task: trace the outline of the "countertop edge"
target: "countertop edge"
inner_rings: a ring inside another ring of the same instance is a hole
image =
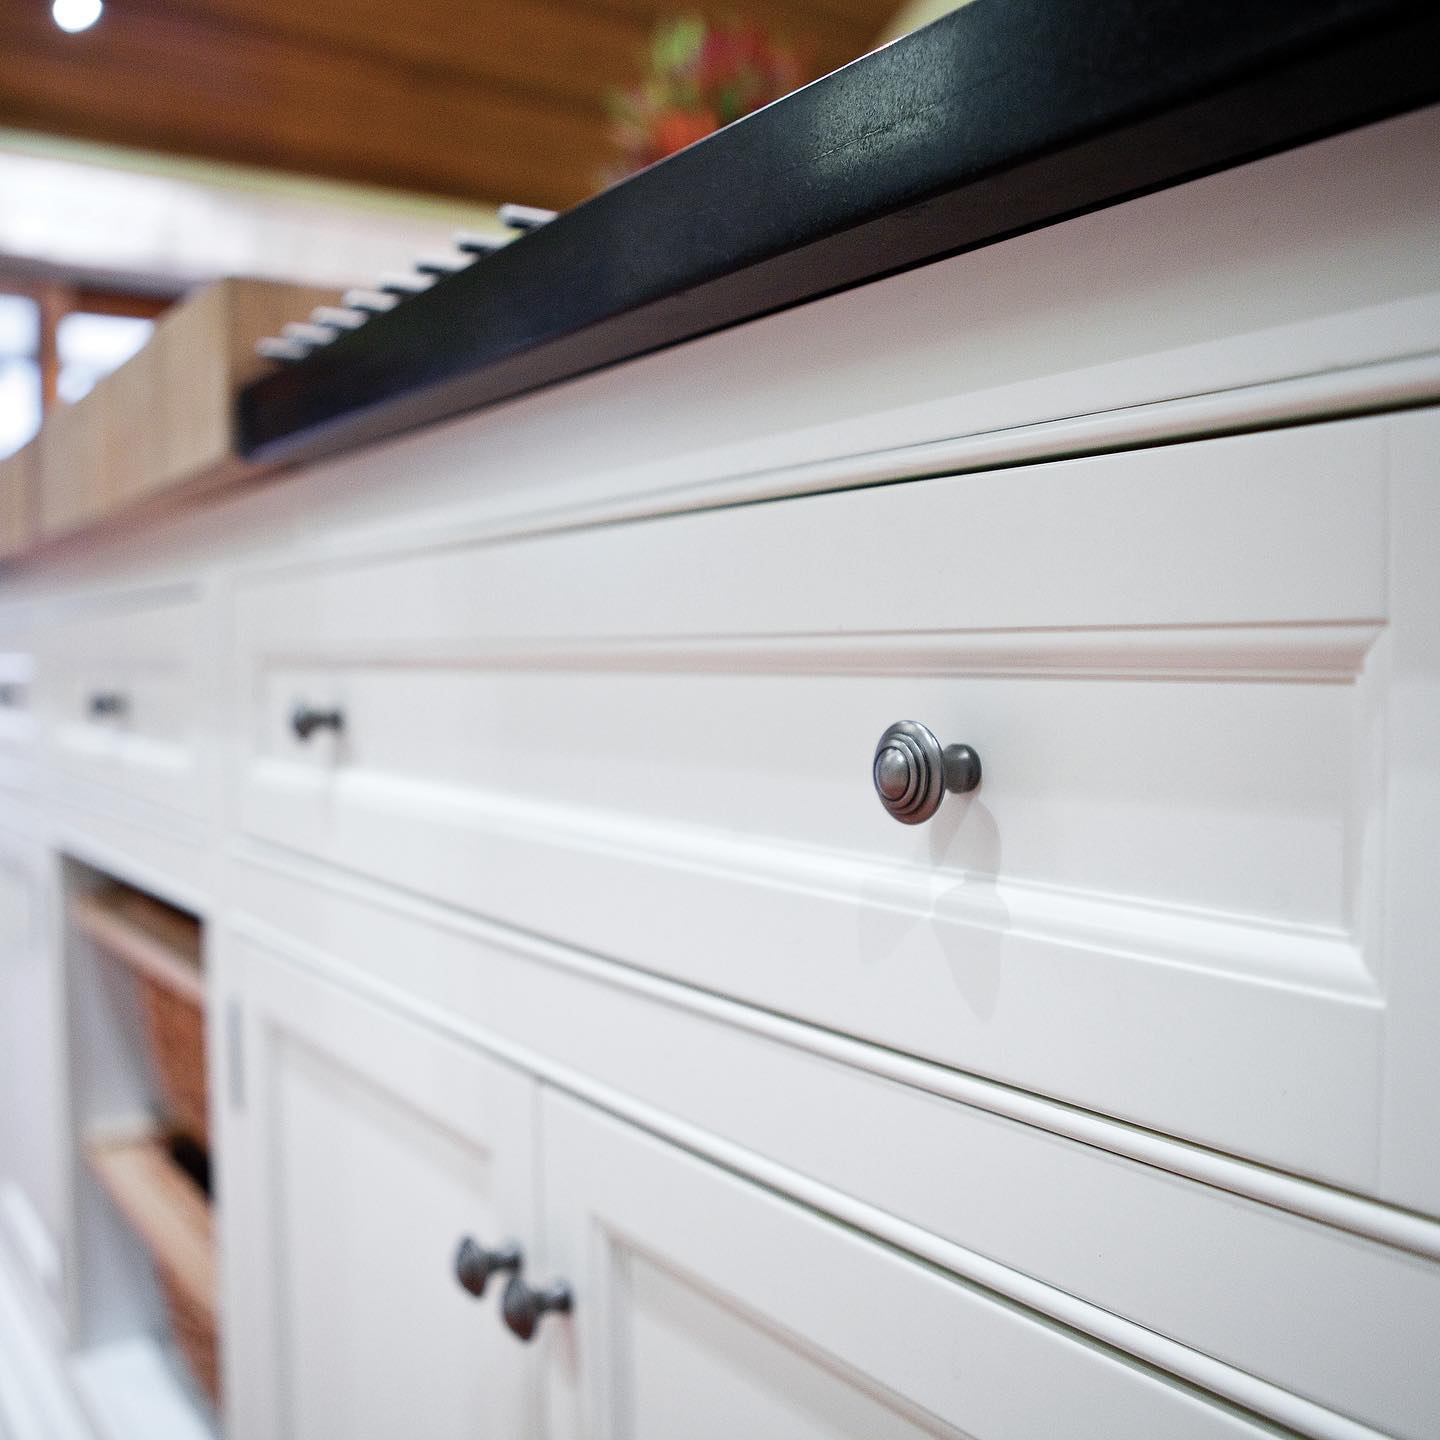
[[[980,0],[816,82],[607,191],[300,361],[251,384],[237,398],[241,452],[267,465],[302,463],[466,412],[867,282],[1409,110],[1440,99],[1440,10],[1423,4],[1348,0],[1197,7],[1156,0],[1113,0],[1072,13],[1045,0]]]

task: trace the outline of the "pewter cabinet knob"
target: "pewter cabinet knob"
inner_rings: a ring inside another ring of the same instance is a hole
[[[477,1298],[483,1295],[489,1280],[495,1274],[506,1272],[518,1272],[522,1259],[519,1247],[513,1242],[507,1242],[492,1250],[488,1250],[468,1234],[462,1238],[457,1248],[454,1261],[455,1278],[466,1291]]]
[[[568,1284],[557,1282],[543,1288],[530,1287],[517,1272],[508,1283],[503,1297],[502,1313],[505,1324],[521,1341],[530,1341],[542,1316],[549,1312],[568,1313],[572,1307],[572,1296]]]
[[[875,750],[872,772],[875,789],[887,812],[904,824],[919,824],[935,815],[946,792],[966,793],[980,784],[981,768],[979,756],[969,745],[953,744],[943,748],[932,731],[916,721],[898,721],[886,729]]]
[[[329,729],[337,733],[344,729],[344,714],[339,708],[325,710],[316,708],[301,702],[294,707],[291,716],[291,727],[296,736],[302,741],[308,741],[312,734],[321,729]]]

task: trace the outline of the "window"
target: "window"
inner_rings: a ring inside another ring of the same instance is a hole
[[[63,315],[57,327],[58,378],[57,395],[62,402],[75,403],[91,390],[98,380],[131,358],[147,341],[154,327],[153,320],[136,316],[90,313],[79,310]]]
[[[40,308],[29,296],[0,293],[0,458],[12,454],[31,439],[39,427],[43,411],[41,373],[39,359],[40,337]]]
[[[170,305],[171,297],[124,293],[46,282],[32,284],[19,278],[0,275],[0,459],[11,454],[33,438],[47,409],[56,402],[74,403],[88,393],[99,379],[125,362],[149,339],[156,317]]]

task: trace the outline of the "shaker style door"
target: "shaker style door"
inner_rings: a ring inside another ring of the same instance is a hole
[[[1133,1363],[1126,1363],[945,1274],[586,1105],[548,1091],[542,1101],[546,1248],[534,1272],[537,1291],[562,1282],[569,1288],[569,1314],[541,1315],[534,1343],[545,1353],[550,1440],[922,1440],[1056,1440],[1114,1440],[1117,1436],[1257,1437],[1262,1433],[1248,1421]]]
[[[66,1213],[61,1154],[64,1130],[61,1079],[61,984],[58,961],[49,942],[45,864],[37,840],[0,825],[0,1098],[0,1253],[26,1281],[29,1292],[58,1317],[66,1313],[62,1263]],[[6,822],[18,820],[12,811]]]
[[[231,1440],[514,1440],[534,1434],[536,1386],[533,1356],[503,1326],[498,1303],[507,1275],[496,1254],[507,1241],[526,1246],[533,1232],[532,1081],[519,1073],[253,947],[239,946],[226,973],[243,1009],[242,1052],[229,1054],[232,1134],[223,1187],[228,1217],[224,1237],[230,1362],[227,1389]]]

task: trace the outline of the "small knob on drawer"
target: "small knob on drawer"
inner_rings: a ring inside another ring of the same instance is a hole
[[[296,705],[291,716],[291,727],[297,737],[302,741],[308,741],[312,734],[321,729],[329,729],[339,733],[344,727],[344,719],[343,712],[337,708],[325,710],[309,706],[302,702]]]
[[[934,734],[926,726],[912,721],[899,721],[887,728],[875,749],[872,772],[875,789],[887,812],[904,824],[918,824],[935,815],[946,792],[964,793],[975,789],[981,781],[980,756],[968,745],[958,744],[942,747]]]
[[[522,1259],[519,1246],[512,1242],[507,1242],[493,1250],[487,1250],[468,1234],[459,1241],[454,1262],[456,1279],[465,1290],[477,1298],[483,1295],[489,1280],[495,1273],[518,1272]]]
[[[572,1309],[572,1294],[565,1282],[557,1282],[543,1288],[531,1288],[517,1272],[508,1283],[503,1297],[502,1312],[505,1324],[521,1341],[529,1341],[533,1336],[540,1319],[548,1312],[567,1313]]]
[[[98,692],[90,696],[88,706],[91,717],[96,719],[117,718],[124,715],[128,708],[127,698],[119,692]]]

